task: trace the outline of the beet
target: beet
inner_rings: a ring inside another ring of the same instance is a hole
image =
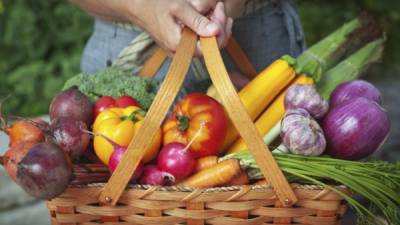
[[[74,86],[57,94],[53,99],[50,105],[49,112],[51,121],[59,117],[70,117],[83,122],[86,123],[87,127],[91,126],[93,119],[93,108],[92,104],[87,96],[80,92],[78,88]]]
[[[44,142],[40,143],[36,143],[19,162],[17,166],[16,182],[28,193],[36,198],[45,199],[51,199],[63,193],[67,187],[72,177],[72,165],[68,157],[59,146],[50,142]]]
[[[52,136],[56,144],[58,144],[72,159],[76,159],[83,155],[87,148],[89,144],[90,140],[90,135],[86,132],[87,128],[86,124],[83,122],[70,117],[60,117],[53,120],[51,124],[51,130]]]

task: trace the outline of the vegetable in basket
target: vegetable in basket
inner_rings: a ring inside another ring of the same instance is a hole
[[[285,109],[288,110],[301,108],[306,110],[313,118],[317,119],[321,118],[328,112],[329,106],[328,102],[321,97],[313,85],[307,85],[295,84],[288,88],[287,92],[285,96]]]
[[[49,124],[41,119],[29,119],[21,118],[17,120],[11,125],[7,125],[6,117],[0,116],[0,120],[2,121],[3,125],[0,130],[4,132],[8,135],[9,139],[9,147],[12,147],[21,143],[26,142],[40,142],[45,141],[45,133],[44,131],[49,129]]]
[[[63,90],[67,89],[73,86],[77,86],[81,92],[90,98],[93,102],[97,101],[100,96],[111,96],[114,98],[118,98],[125,95],[131,96],[139,102],[141,108],[147,110],[154,99],[157,86],[157,81],[152,79],[135,76],[130,73],[114,67],[110,67],[102,71],[94,74],[79,74],[69,79],[64,85]]]
[[[333,107],[351,100],[355,98],[360,97],[366,98],[372,101],[374,101],[380,105],[382,105],[382,96],[379,90],[375,86],[368,82],[363,80],[353,80],[355,81],[350,81],[342,83],[343,84],[338,85],[332,93],[330,99],[330,106]]]
[[[8,150],[5,155],[1,157],[1,162],[11,178],[29,194],[37,198],[44,199],[50,199],[55,197],[62,193],[67,187],[72,177],[72,164],[65,152],[60,147],[53,143],[49,142],[41,142],[37,143],[33,142],[22,142],[21,144],[15,145]]]
[[[308,156],[309,155],[314,156],[321,155],[324,151],[326,147],[326,141],[322,130],[318,123],[315,121],[307,111],[301,108],[296,109],[292,109],[287,111],[284,118],[282,119],[281,128],[281,136],[283,145],[292,153],[302,155]]]
[[[116,99],[110,96],[103,96],[98,99],[95,104],[93,114],[95,119],[98,115],[98,114],[107,109],[110,108],[114,107],[125,108],[129,106],[139,106],[139,104],[135,99],[130,96],[125,95],[120,97]]]
[[[124,147],[128,146],[135,134],[135,133],[143,123],[143,116],[144,111],[135,106],[130,106],[126,108],[110,108],[100,113],[96,119],[92,129],[95,134],[101,134]],[[94,149],[96,154],[105,165],[108,165],[110,157],[114,150],[113,146],[105,139],[96,135],[94,138]],[[148,162],[155,158],[158,152],[161,143],[162,135],[161,129],[159,129],[155,135],[151,145],[142,159],[144,163]]]
[[[368,156],[376,151],[383,143],[389,134],[390,128],[390,120],[385,110],[379,105],[375,101],[371,101],[365,98],[356,98],[335,107],[325,116],[323,123],[323,128],[327,141],[327,149],[326,153],[337,158],[352,160],[358,160]]]
[[[187,95],[176,104],[172,113],[163,125],[163,144],[166,145],[173,142],[177,142],[186,145],[196,136],[196,137],[189,149],[195,158],[211,155],[217,155],[226,134],[227,124],[228,118],[222,105],[212,98],[204,94],[194,93]]]
[[[56,118],[63,117],[69,117],[86,123],[86,126],[89,127],[92,125],[93,117],[92,111],[93,107],[88,97],[83,94],[76,86],[70,88],[60,92],[52,99],[49,110],[50,119],[52,120]]]

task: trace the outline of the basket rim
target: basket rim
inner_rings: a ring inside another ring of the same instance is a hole
[[[146,190],[153,189],[153,191],[170,192],[191,192],[200,190],[204,193],[219,192],[240,191],[244,188],[248,188],[252,191],[253,190],[271,190],[273,189],[271,185],[251,185],[253,184],[234,186],[215,187],[207,188],[199,188],[176,186],[157,186],[151,185],[133,184],[127,185],[127,189]],[[321,185],[310,184],[290,183],[290,184],[293,189],[312,190],[323,190],[327,188]],[[68,188],[102,188],[108,183],[88,183],[90,184],[69,185]],[[336,185],[328,185],[335,189],[349,189],[347,186],[338,184]]]

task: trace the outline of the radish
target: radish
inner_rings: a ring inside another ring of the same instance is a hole
[[[196,161],[192,154],[188,149],[188,147],[181,143],[170,143],[164,146],[160,152],[158,158],[157,162],[160,169],[173,175],[179,180],[188,176],[192,174],[196,165]]]
[[[171,174],[167,172],[163,171],[162,171],[155,165],[147,165],[144,170],[143,175],[141,178],[141,182],[139,182],[143,184],[154,185],[158,185],[162,186],[167,185],[171,185],[175,183],[175,177]]]
[[[196,166],[197,161],[192,153],[189,149],[195,140],[200,134],[205,124],[201,124],[200,128],[193,137],[191,141],[185,146],[184,144],[175,142],[170,143],[164,146],[159,153],[157,161],[158,166],[161,170],[169,173],[173,175],[178,180],[182,179],[192,174]]]
[[[110,142],[113,146],[114,150],[111,156],[110,157],[108,166],[112,173],[113,172],[114,172],[116,168],[122,159],[123,155],[127,150],[125,147],[121,146],[114,142]],[[144,165],[143,162],[140,162],[137,167],[131,179],[132,182],[136,181],[142,174],[144,169]]]
[[[120,145],[109,138],[101,134],[96,134],[92,132],[85,130],[85,132],[86,132],[93,135],[99,136],[103,138],[109,142],[113,147],[113,152],[109,159],[108,167],[112,173],[113,173],[122,159],[123,155],[127,150],[127,148],[123,146]],[[140,162],[132,176],[131,181],[134,182],[142,175],[144,169],[144,165],[143,162]]]

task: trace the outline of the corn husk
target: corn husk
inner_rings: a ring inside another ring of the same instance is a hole
[[[384,49],[385,38],[380,38],[368,44],[328,71],[322,76],[320,81],[317,84],[317,88],[319,92],[325,99],[329,99],[330,95],[336,86],[344,82],[356,79],[361,76],[364,71],[372,64],[380,60]]]
[[[296,70],[297,74],[303,73],[313,77],[315,81],[319,81],[323,73],[339,62],[345,55],[350,53],[364,44],[381,36],[381,31],[375,20],[369,15],[364,14],[347,23],[311,47],[300,55],[297,59],[297,63]]]

